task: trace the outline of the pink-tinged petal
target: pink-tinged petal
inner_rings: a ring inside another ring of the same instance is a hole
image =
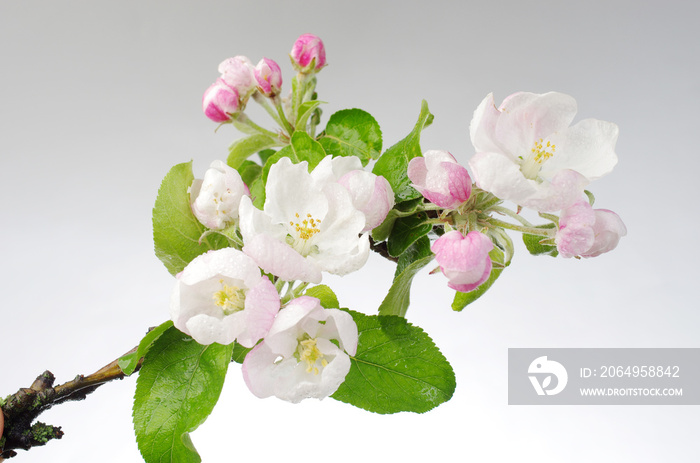
[[[264,57],[257,65],[254,70],[254,75],[258,86],[258,90],[264,95],[269,97],[279,94],[282,83],[282,74],[279,65],[274,61]]]
[[[477,152],[502,152],[503,148],[498,143],[495,133],[496,125],[501,113],[495,106],[493,95],[491,92],[482,101],[475,111],[470,126],[470,135],[472,143]]]
[[[251,392],[259,398],[265,398],[274,395],[275,385],[275,374],[276,366],[275,361],[278,356],[264,342],[254,347],[246,356],[242,366],[242,372],[244,381]]]
[[[326,309],[325,312],[328,317],[326,320],[327,325],[332,320],[339,337],[340,347],[350,355],[355,355],[357,350],[358,338],[358,329],[356,324],[349,313],[336,309]],[[326,333],[326,327],[325,325],[321,327],[320,337],[330,337],[331,333]]]
[[[352,170],[338,179],[338,183],[344,186],[351,195],[353,206],[365,215],[365,226],[362,232],[366,232],[374,228],[382,223],[394,205],[394,194],[388,181],[383,177],[361,170]]]
[[[588,179],[579,173],[572,170],[561,170],[555,174],[551,181],[543,180],[541,183],[529,180],[534,190],[525,200],[521,201],[520,205],[544,212],[560,210],[570,206],[580,198],[584,190],[585,186],[589,183]]]
[[[305,258],[288,245],[268,235],[260,234],[254,236],[245,242],[242,251],[253,259],[259,267],[266,272],[277,276],[285,281],[292,281],[299,280],[312,283],[320,283],[322,279],[321,270],[312,260]]]
[[[468,199],[471,193],[471,179],[466,169],[457,163],[455,159],[448,151],[430,150],[425,152],[423,158],[415,158],[410,161],[407,173],[414,186],[426,199],[443,208],[454,209]]]
[[[539,94],[520,92],[512,95],[505,99],[500,108],[501,113],[495,128],[495,136],[501,146],[514,157],[528,155],[522,148],[530,149],[535,141],[556,132],[566,130],[576,114],[577,108],[576,101],[568,95],[555,92]]]
[[[251,62],[247,57],[239,55],[225,60],[219,65],[218,69],[221,74],[221,79],[230,87],[237,91],[241,100],[245,101],[250,94],[255,90],[257,83],[254,74],[254,68]]]
[[[243,346],[249,348],[253,346],[268,333],[280,308],[280,299],[276,289],[266,276],[263,276],[259,283],[250,289],[246,295],[245,306],[245,310],[240,313],[245,314],[245,328],[237,337],[238,342]]]
[[[229,121],[231,118],[230,114],[236,113],[239,108],[239,94],[235,89],[228,86],[219,79],[204,92],[202,102],[202,107],[206,116],[213,121],[221,123]]]
[[[295,69],[300,72],[307,73],[314,73],[320,71],[326,64],[326,56],[324,44],[320,38],[312,34],[302,34],[295,42],[290,53],[290,58]]]
[[[475,182],[479,188],[490,192],[502,199],[510,199],[518,203],[521,198],[527,198],[536,193],[536,182],[525,178],[520,169],[518,164],[511,161],[509,157],[502,153],[496,152],[483,152],[475,154],[468,162],[473,174]]]
[[[587,201],[581,200],[561,212],[559,223],[559,229],[556,234],[555,241],[558,251],[562,257],[568,258],[580,255],[588,250],[594,242],[595,238],[593,227],[595,220],[595,214],[590,204]]]
[[[611,211],[603,209],[594,210],[596,219],[593,228],[595,240],[592,246],[582,254],[582,257],[596,257],[603,253],[608,252],[616,248],[622,236],[626,236],[627,232],[626,227],[618,215]]]
[[[487,236],[475,231],[470,232],[464,237],[459,231],[453,230],[445,234],[433,243],[431,248],[443,273],[448,279],[448,286],[458,291],[469,292],[483,283],[489,277],[492,265],[489,253],[493,248],[493,244]]]

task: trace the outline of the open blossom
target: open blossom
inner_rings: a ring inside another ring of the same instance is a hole
[[[221,79],[230,87],[236,90],[239,95],[240,100],[244,105],[249,96],[255,91],[257,84],[254,73],[254,68],[250,60],[244,56],[236,56],[227,59],[220,63],[218,70],[221,74]]]
[[[265,96],[270,97],[279,94],[282,83],[282,74],[279,65],[274,61],[264,57],[257,65],[254,70],[254,74],[257,84],[258,90]]]
[[[326,64],[326,57],[324,44],[320,38],[312,34],[302,34],[295,42],[290,53],[290,57],[293,65],[296,70],[303,73],[314,73],[320,71]]]
[[[576,102],[571,96],[554,92],[542,94],[519,92],[507,97],[499,108],[495,107],[492,93],[488,95],[475,111],[470,127],[471,140],[477,152],[469,162],[477,185],[499,197],[539,211],[556,211],[568,207],[580,197],[584,187],[590,182],[611,172],[618,160],[614,150],[618,135],[618,127],[612,123],[588,118],[569,127],[577,111]]]
[[[472,183],[466,168],[458,164],[452,154],[446,151],[430,150],[424,153],[423,157],[412,158],[408,166],[407,174],[413,185],[423,196],[431,202],[443,208],[450,209],[455,209],[462,203],[468,199],[471,193]]]
[[[192,211],[196,218],[205,226],[213,230],[221,230],[234,223],[238,216],[238,210],[241,198],[245,195],[249,195],[249,191],[238,172],[221,161],[214,161],[206,172],[202,181],[198,179],[193,182],[190,192]]]
[[[433,243],[431,249],[434,254],[442,272],[448,279],[448,286],[456,291],[465,292],[472,291],[488,279],[492,269],[492,262],[488,253],[493,249],[493,242],[485,235],[476,231],[471,231],[464,237],[457,229],[444,234]]]
[[[177,282],[171,298],[170,311],[175,327],[194,338],[200,344],[207,345],[215,342],[224,345],[231,344],[234,340],[246,347],[253,347],[269,330],[280,307],[280,299],[275,287],[266,276],[262,276],[260,270],[253,260],[240,251],[230,248],[225,248],[220,250],[210,251],[193,259],[177,277]]]
[[[278,315],[264,340],[248,353],[242,367],[243,377],[251,392],[261,398],[273,396],[295,403],[307,398],[321,399],[333,394],[344,380],[351,367],[349,355],[355,355],[358,341],[358,329],[350,314],[337,309],[324,309],[316,298],[303,296],[291,301]]]
[[[626,235],[627,231],[624,224],[618,215],[611,211],[603,209],[594,209],[586,200],[581,200],[561,212],[558,230],[555,237],[555,243],[560,254],[565,258],[577,256],[586,257],[595,257],[603,253],[610,251],[616,247],[621,237]]]
[[[204,93],[202,102],[203,110],[206,116],[213,121],[219,123],[228,121],[231,117],[231,115],[237,112],[239,108],[239,95],[237,91],[229,86],[222,79],[217,79],[217,81],[208,88]]]
[[[243,251],[254,259],[262,269],[287,281],[299,280],[318,284],[322,278],[322,271],[342,275],[357,270],[365,264],[369,253],[369,237],[361,233],[366,223],[364,214],[353,206],[351,195],[344,187],[327,175],[315,176],[309,173],[307,161],[292,165],[291,159],[284,157],[270,168],[266,189],[266,200],[262,211],[254,207],[249,197],[243,197],[239,209],[239,222],[244,244]]]

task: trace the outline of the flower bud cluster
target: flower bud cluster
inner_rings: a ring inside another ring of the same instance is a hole
[[[274,60],[264,57],[254,66],[249,58],[240,55],[224,60],[218,67],[220,77],[205,91],[202,103],[204,114],[214,122],[223,123],[230,121],[243,111],[250,97],[258,92],[263,96],[274,100],[280,93],[283,81],[280,67]],[[311,34],[303,34],[296,41],[290,54],[293,67],[300,73],[305,75],[317,73],[326,65],[325,50],[323,43],[320,38]]]

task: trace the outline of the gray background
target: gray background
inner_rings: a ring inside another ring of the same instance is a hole
[[[173,280],[152,252],[150,213],[160,180],[172,165],[192,159],[199,176],[213,159],[224,158],[235,133],[227,126],[218,131],[201,113],[201,94],[217,76],[217,63],[235,54],[276,59],[283,68],[287,90],[292,76],[287,54],[297,36],[307,31],[321,36],[327,45],[329,67],[322,71],[318,88],[326,116],[342,108],[359,107],[371,112],[382,126],[386,147],[403,137],[414,125],[423,98],[428,100],[436,121],[423,135],[423,149],[448,149],[464,164],[473,153],[467,130],[473,110],[489,91],[499,102],[513,91],[561,91],[575,96],[580,116],[612,121],[620,125],[619,165],[611,175],[591,185],[599,207],[617,211],[630,231],[614,253],[583,261],[530,257],[519,244],[513,264],[484,298],[460,314],[450,312],[451,293],[442,277],[421,272],[416,279],[408,320],[426,329],[452,363],[459,383],[453,400],[424,415],[378,416],[329,399],[293,405],[274,399],[258,400],[245,389],[238,366],[232,366],[218,407],[192,438],[205,461],[307,461],[318,458],[346,461],[387,457],[403,461],[694,461],[700,449],[697,406],[520,407],[507,405],[507,347],[698,347],[697,268],[698,68],[697,7],[690,2],[600,1],[561,2],[333,1],[162,2],[126,1],[0,1],[0,211],[0,277],[1,395],[27,385],[46,368],[62,381],[94,371],[135,345],[148,327],[166,320]],[[65,438],[21,456],[24,462],[139,461],[130,425],[134,378],[101,387],[87,402],[62,405],[42,416],[45,421],[64,426]],[[337,291],[343,306],[373,312],[389,286],[393,267],[376,257],[368,270],[341,279],[325,278]]]

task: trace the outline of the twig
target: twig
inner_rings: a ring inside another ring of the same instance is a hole
[[[33,447],[45,445],[49,440],[60,439],[63,435],[61,428],[34,421],[39,415],[53,406],[64,402],[82,400],[101,385],[116,379],[122,379],[126,376],[118,365],[118,358],[89,376],[78,375],[72,380],[57,386],[53,386],[55,379],[54,375],[48,370],[38,376],[29,388],[21,388],[18,392],[0,400],[0,410],[3,416],[5,426],[0,437],[0,461],[4,458],[10,458],[16,455],[15,449],[21,449],[28,450]],[[141,358],[135,370],[140,368],[142,360]],[[125,355],[136,351],[136,347]]]

